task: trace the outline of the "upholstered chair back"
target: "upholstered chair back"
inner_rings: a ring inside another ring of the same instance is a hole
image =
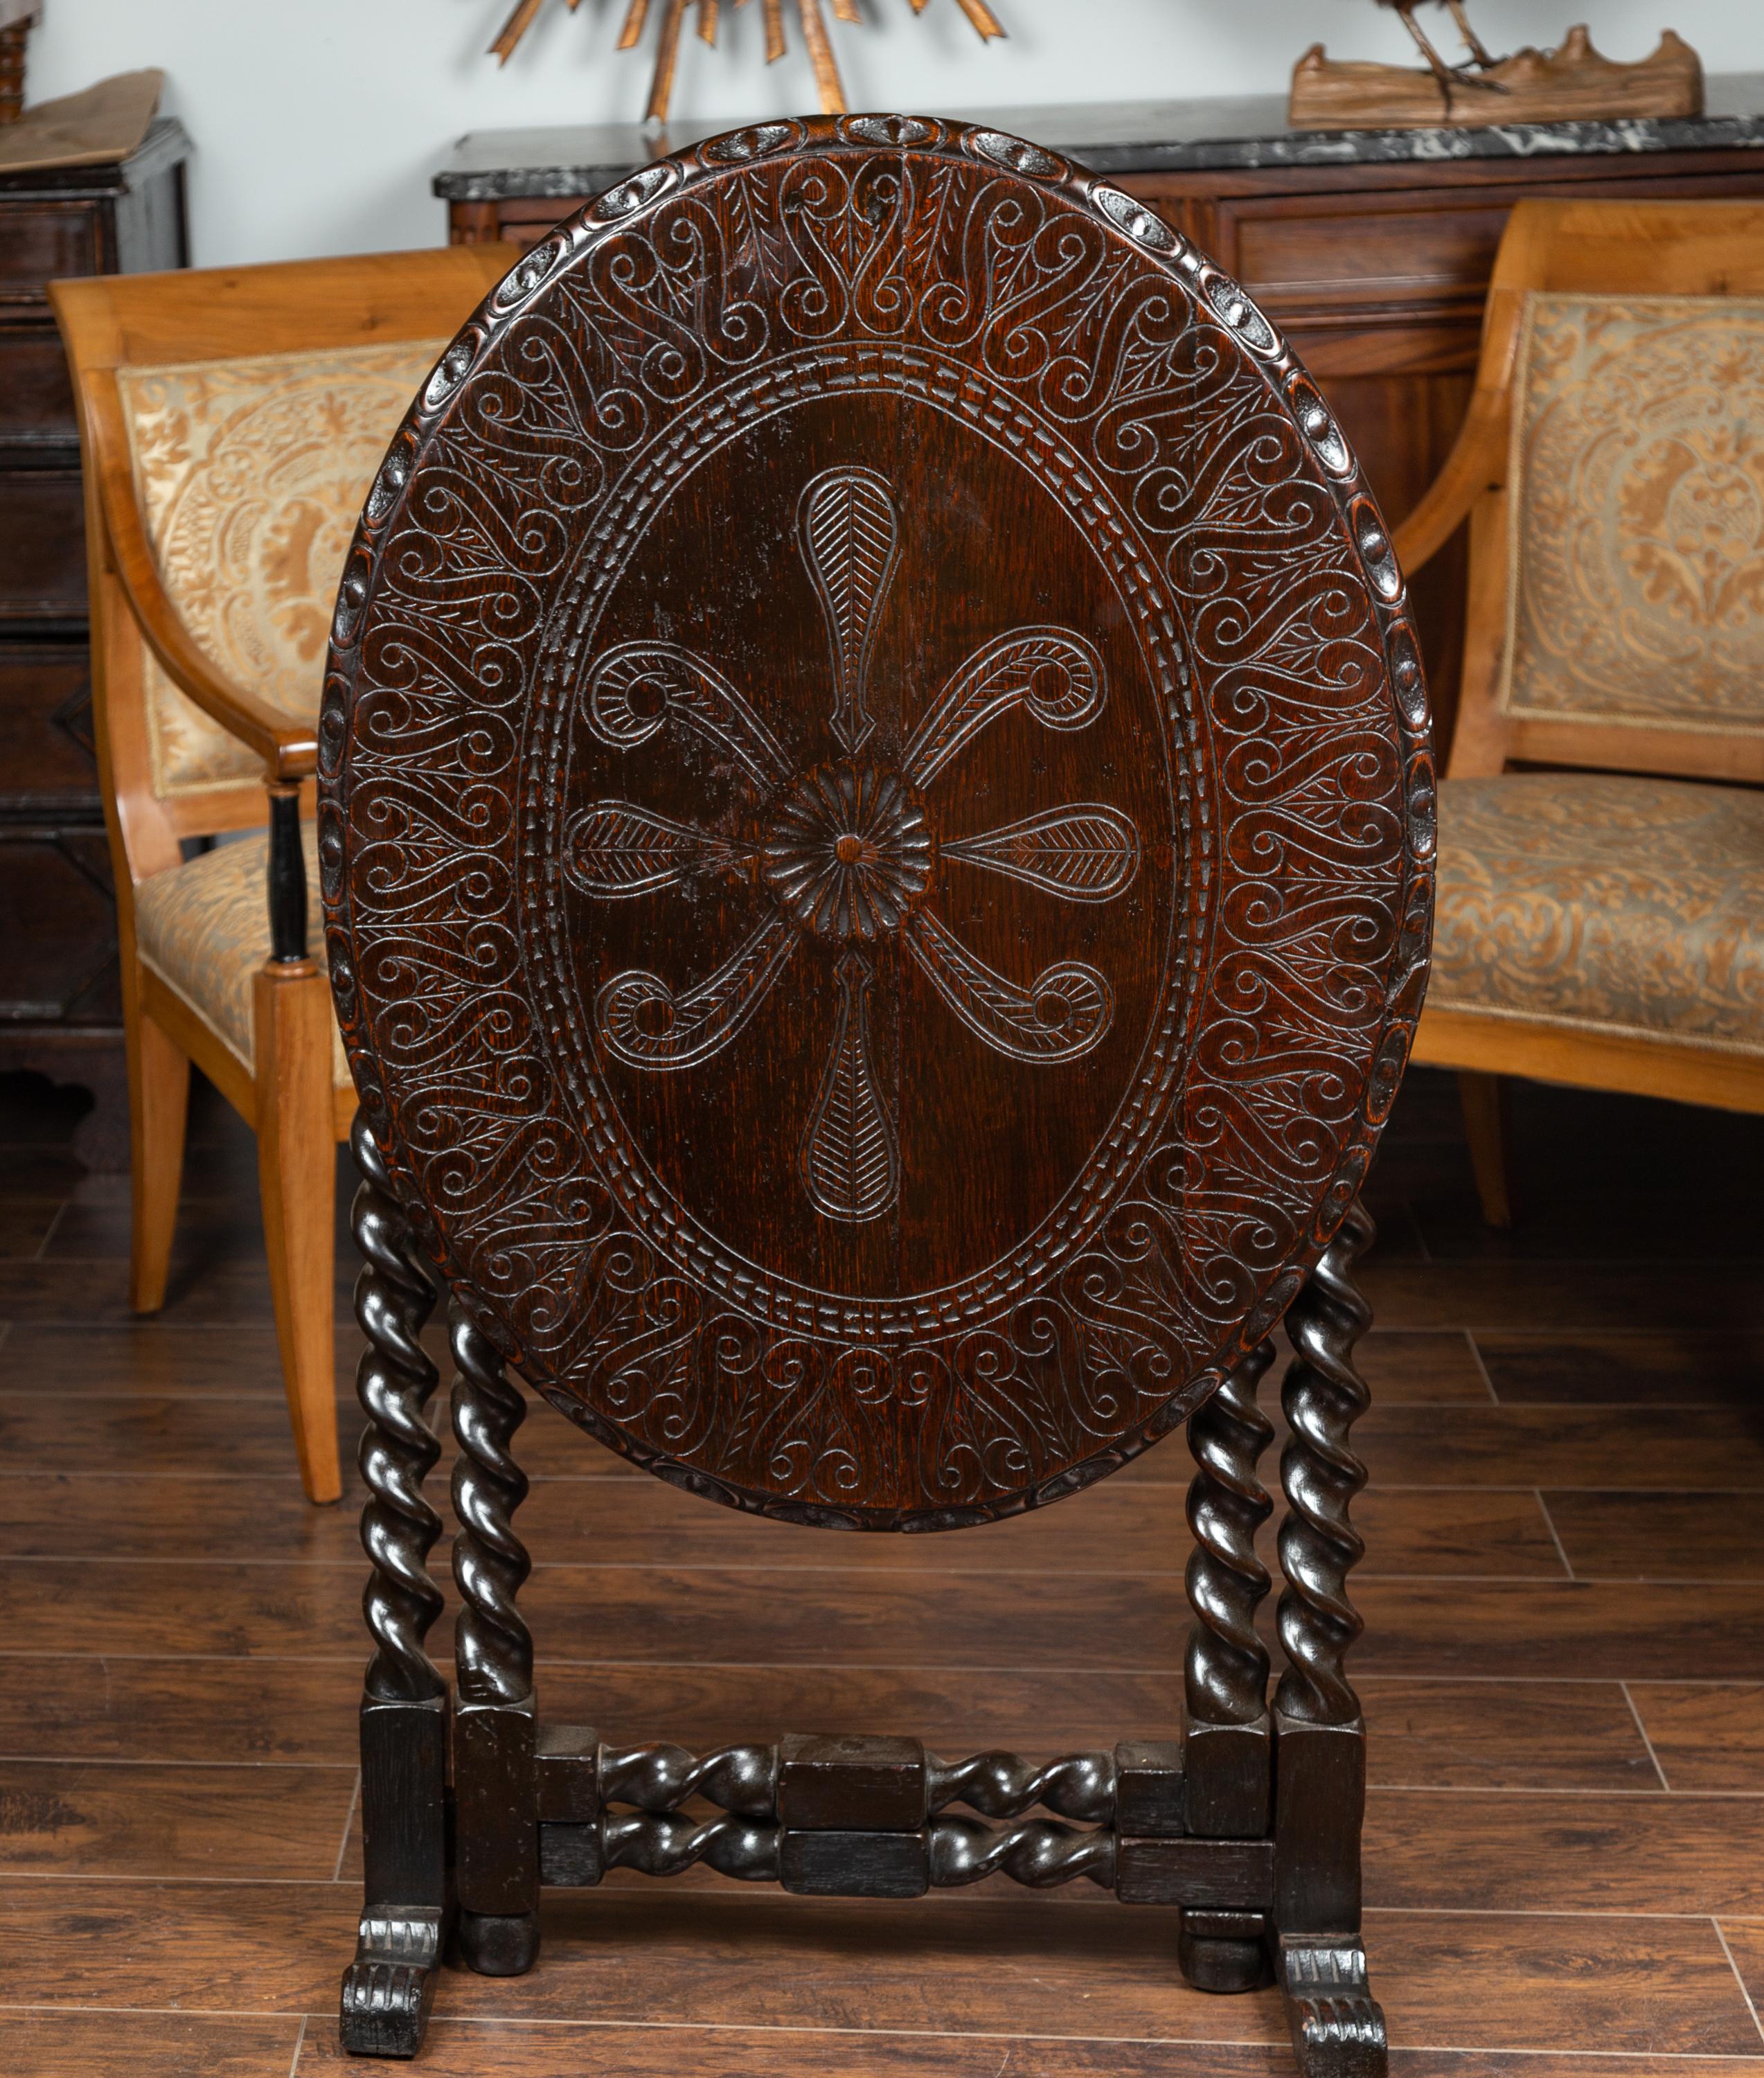
[[[1764,741],[1764,301],[1746,298],[1533,292],[1524,298],[1514,376],[1508,468],[1507,629],[1495,700],[1508,719],[1626,731],[1665,727],[1707,736]]]
[[[409,400],[446,342],[443,337],[162,365],[123,366],[116,371],[138,502],[162,587],[189,633],[225,678],[292,717],[316,724],[326,644],[344,556],[365,492]],[[151,789],[159,799],[200,799],[261,775],[261,759],[185,696],[149,652],[142,672]]]

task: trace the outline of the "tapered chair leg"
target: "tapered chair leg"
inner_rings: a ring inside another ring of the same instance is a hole
[[[1484,1221],[1491,1228],[1502,1231],[1512,1227],[1511,1168],[1512,1138],[1510,1086],[1507,1077],[1479,1072],[1460,1071],[1457,1080],[1473,1171]]]
[[[1383,2078],[1388,2067],[1384,2014],[1371,1997],[1362,1930],[1361,1835],[1365,1801],[1366,1743],[1359,1700],[1345,1674],[1345,1655],[1363,1627],[1347,1596],[1347,1575],[1364,1550],[1349,1518],[1350,1501],[1366,1483],[1366,1469],[1349,1447],[1349,1431],[1370,1397],[1353,1362],[1353,1347],[1370,1322],[1370,1309],[1352,1279],[1352,1264],[1374,1238],[1373,1224],[1357,1200],[1287,1316],[1286,1329],[1296,1353],[1282,1385],[1282,1406],[1291,1433],[1280,1463],[1287,1508],[1278,1542],[1286,1587],[1278,1607],[1278,1631],[1287,1664],[1274,1695],[1275,1786],[1274,1963],[1303,2078]]]
[[[310,962],[269,962],[256,978],[254,1001],[259,1169],[265,1235],[286,1392],[305,1491],[313,1502],[333,1502],[341,1492],[336,1428],[333,1296],[335,1267],[335,1170],[330,998],[326,984]]]
[[[158,1024],[136,1008],[127,1022],[131,1183],[131,1230],[129,1300],[132,1311],[156,1312],[164,1303],[179,1199],[186,1131],[190,1060]]]

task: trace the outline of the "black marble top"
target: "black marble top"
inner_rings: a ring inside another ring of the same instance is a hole
[[[1707,114],[1699,119],[1645,119],[1340,132],[1288,131],[1283,98],[1271,96],[933,111],[1017,134],[1061,151],[1097,172],[1236,169],[1749,148],[1764,149],[1764,73],[1715,76],[1707,81]],[[648,161],[736,125],[727,119],[676,122],[653,134],[637,124],[480,131],[465,135],[433,182],[435,194],[451,202],[578,196],[596,192]]]

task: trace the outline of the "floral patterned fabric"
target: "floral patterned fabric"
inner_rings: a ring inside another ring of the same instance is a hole
[[[1750,1052],[1764,1052],[1764,794],[1704,785],[1589,774],[1512,774],[1442,784],[1435,941],[1429,1006],[1679,1039]]]
[[[347,547],[369,486],[406,407],[446,342],[427,340],[177,366],[123,368],[118,374],[146,525],[165,590],[190,632],[227,677],[293,716],[316,720],[331,616]],[[261,762],[177,691],[150,654],[144,660],[153,784],[161,796],[196,795],[261,775]]]
[[[136,891],[137,941],[141,958],[225,1042],[248,1070],[254,1064],[252,1000],[254,977],[270,952],[267,895],[268,836],[263,834],[216,845],[211,851],[140,883]],[[321,971],[326,970],[314,826],[302,828],[308,883],[309,950]],[[337,1087],[350,1087],[351,1079],[342,1042],[332,1021],[333,1076]]]
[[[1633,726],[1662,724],[1755,737],[1764,732],[1764,302],[1734,298],[1625,298],[1537,294],[1528,299],[1516,382],[1511,466],[1509,618],[1500,705],[1514,716]]]

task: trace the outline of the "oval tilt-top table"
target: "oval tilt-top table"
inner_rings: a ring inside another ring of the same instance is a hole
[[[694,1865],[811,1894],[901,1897],[999,1873],[1035,1886],[1082,1880],[1178,1913],[1171,1946],[1197,1985],[1282,1984],[1306,2072],[1381,2072],[1384,2040],[1359,1938],[1364,1734],[1343,1658],[1353,1639],[1354,1342],[1370,1317],[1350,1272],[1371,1231],[1356,1195],[1399,1079],[1426,975],[1433,804],[1423,675],[1387,536],[1327,406],[1260,311],[1202,254],[1128,196],[1028,143],[950,123],[878,116],[765,123],[647,167],[536,245],[450,346],[408,414],[369,495],[339,596],[322,728],[320,844],[330,972],[357,1083],[370,1660],[362,1711],[366,1905],[342,2009],[350,2050],[413,2054],[449,1936],[470,1967],[512,1975],[535,1959],[540,1888]],[[667,1743],[621,1750],[537,1715],[510,1369],[605,1444],[707,1500],[834,1529],[953,1530],[1071,1496],[1185,1422],[1195,1458],[1185,1721],[1043,1764],[999,1752],[946,1761],[907,1738],[810,1731],[699,1755]],[[429,1657],[432,1367],[416,1339],[440,1283],[456,1358],[457,1700]],[[1257,1634],[1269,1336],[1282,1319],[1298,1354],[1286,1377],[1279,1683]]]

